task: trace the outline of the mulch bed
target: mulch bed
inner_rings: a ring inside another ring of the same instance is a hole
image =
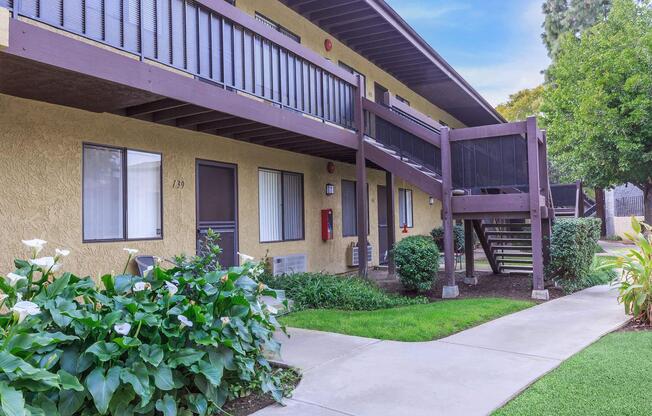
[[[637,332],[652,331],[652,326],[650,325],[645,324],[638,320],[632,319],[625,325],[615,332]]]
[[[456,279],[460,293],[460,298],[495,297],[531,300],[532,288],[532,276],[513,274],[494,274],[490,272],[475,272],[478,279],[478,285],[468,285],[464,284],[464,273],[456,273]],[[388,291],[402,295],[409,296],[416,296],[417,294],[413,292],[405,291],[397,279],[396,281],[385,281],[379,282],[379,285]],[[420,295],[428,297],[431,301],[441,300],[442,289],[445,279],[443,273],[440,273],[436,283],[431,291]],[[548,287],[550,299],[555,299],[565,295],[561,289],[553,287]]]
[[[270,394],[254,393],[245,397],[237,398],[226,403],[223,407],[224,413],[219,413],[221,414],[233,416],[247,416],[276,403]],[[291,396],[291,393],[299,383],[301,379],[300,373],[295,370],[284,367],[283,371],[286,373],[293,372],[286,377],[282,377],[283,388],[287,396]]]

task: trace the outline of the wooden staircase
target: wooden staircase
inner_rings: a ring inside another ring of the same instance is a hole
[[[532,274],[532,241],[531,228],[529,222],[506,222],[498,223],[482,221],[476,221],[479,223],[474,227],[480,239],[486,255],[495,272],[503,273]]]

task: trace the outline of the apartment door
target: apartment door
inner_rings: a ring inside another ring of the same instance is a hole
[[[379,257],[379,263],[384,265],[388,263],[388,221],[387,212],[388,212],[386,192],[386,187],[378,184],[377,191],[378,219]]]
[[[201,249],[203,239],[210,228],[219,233],[221,237],[219,243],[223,251],[219,259],[221,265],[227,267],[238,265],[238,219],[237,196],[237,165],[201,160],[197,160],[196,166],[197,252]]]

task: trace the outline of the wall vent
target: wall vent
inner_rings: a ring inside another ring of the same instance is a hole
[[[359,261],[358,246],[354,244],[356,243],[352,243],[347,249],[347,265],[350,267],[359,267]],[[369,243],[367,246],[367,262],[370,263],[372,262],[372,247]]]
[[[294,254],[292,255],[280,256],[272,257],[270,261],[271,265],[272,274],[276,276],[284,274],[301,273],[307,272],[307,254]]]

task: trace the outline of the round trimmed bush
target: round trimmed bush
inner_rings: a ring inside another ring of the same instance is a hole
[[[459,252],[464,251],[465,247],[465,241],[464,226],[459,224],[455,224],[453,228],[454,250]],[[430,233],[437,246],[440,251],[444,251],[444,232],[443,227],[438,227],[433,229]]]
[[[393,254],[401,283],[407,290],[415,290],[419,292],[425,292],[430,290],[436,278],[439,267],[440,252],[433,239],[428,236],[411,236],[403,239],[395,245]]]

